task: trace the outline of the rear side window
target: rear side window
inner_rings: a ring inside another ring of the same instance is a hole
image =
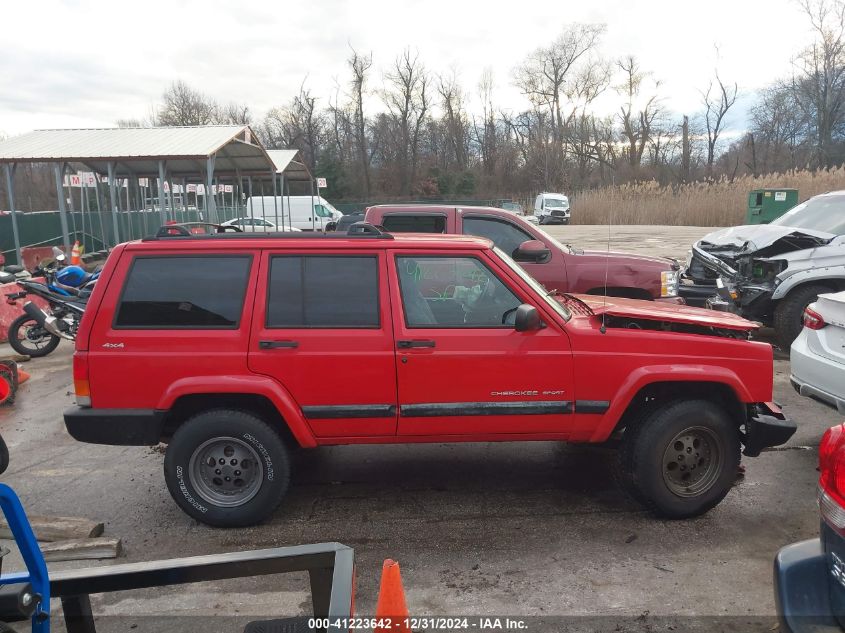
[[[129,271],[113,327],[134,329],[233,329],[239,326],[252,256],[219,256],[186,256],[136,257]]]
[[[391,214],[383,216],[382,225],[388,232],[394,232],[405,233],[409,232],[416,233],[431,233],[446,234],[446,216],[429,214],[413,215],[395,215]]]
[[[273,256],[270,261],[266,328],[379,328],[378,260],[376,256]]]

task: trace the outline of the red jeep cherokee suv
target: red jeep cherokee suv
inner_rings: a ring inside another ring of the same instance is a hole
[[[770,402],[772,391],[772,350],[768,344],[746,340],[755,325],[733,314],[629,299],[588,297],[548,292],[488,240],[474,237],[395,236],[360,223],[347,234],[181,234],[170,226],[156,237],[119,245],[112,251],[88,305],[76,341],[74,380],[78,405],[64,413],[68,432],[79,441],[124,445],[168,444],[164,467],[165,482],[178,505],[195,519],[215,526],[244,526],[266,519],[280,503],[289,484],[289,448],[361,443],[558,440],[618,444],[618,470],[625,488],[657,514],[673,518],[696,516],[715,506],[730,489],[741,457],[787,441],[796,428]],[[326,376],[338,376],[327,389]]]

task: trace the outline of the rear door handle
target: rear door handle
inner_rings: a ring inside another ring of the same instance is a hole
[[[265,350],[283,348],[297,348],[299,344],[297,341],[275,341],[263,340],[259,342],[259,348]]]
[[[420,348],[434,348],[436,345],[434,340],[397,340],[397,347],[401,349]]]

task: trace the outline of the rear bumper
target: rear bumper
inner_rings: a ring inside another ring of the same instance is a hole
[[[69,434],[78,441],[97,444],[114,445],[154,446],[158,444],[162,435],[165,411],[138,409],[98,409],[82,407],[72,407],[64,412],[64,421]]]
[[[793,342],[790,353],[791,374],[790,379],[793,386],[800,395],[818,400],[838,410],[840,414],[845,414],[845,365],[815,353],[811,350],[808,338],[812,333],[805,328]]]
[[[780,620],[781,630],[790,633],[820,633],[841,631],[833,615],[829,594],[827,561],[819,538],[789,545],[779,550],[774,562],[774,589],[777,612]]]
[[[796,423],[786,418],[780,410],[767,403],[759,403],[754,405],[755,411],[749,414],[745,424],[746,430],[744,440],[745,447],[743,454],[749,457],[757,457],[764,448],[782,445],[790,439],[797,429]]]

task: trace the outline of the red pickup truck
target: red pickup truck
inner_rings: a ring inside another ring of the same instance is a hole
[[[490,239],[498,247],[516,259],[529,273],[549,290],[597,295],[607,295],[648,300],[659,300],[675,303],[685,303],[678,297],[679,263],[671,259],[605,251],[585,251],[563,243],[519,216],[497,208],[485,207],[462,207],[427,205],[380,205],[367,208],[364,220],[393,233],[403,232],[474,235]],[[517,249],[526,242],[534,242],[520,254]]]
[[[216,526],[244,526],[267,518],[281,502],[289,483],[289,448],[353,444],[551,440],[618,444],[618,472],[625,487],[655,513],[672,518],[695,516],[715,506],[732,487],[742,451],[749,456],[788,440],[795,429],[771,401],[773,374],[771,345],[747,340],[756,325],[730,313],[619,298],[606,299],[549,292],[489,240],[465,236],[396,236],[360,223],[346,233],[228,233],[199,235],[165,226],[156,237],[119,245],[111,252],[80,323],[72,367],[78,405],[64,413],[66,428],[77,440],[101,444],[148,445],[167,442],[163,476],[176,503],[194,519]]]

